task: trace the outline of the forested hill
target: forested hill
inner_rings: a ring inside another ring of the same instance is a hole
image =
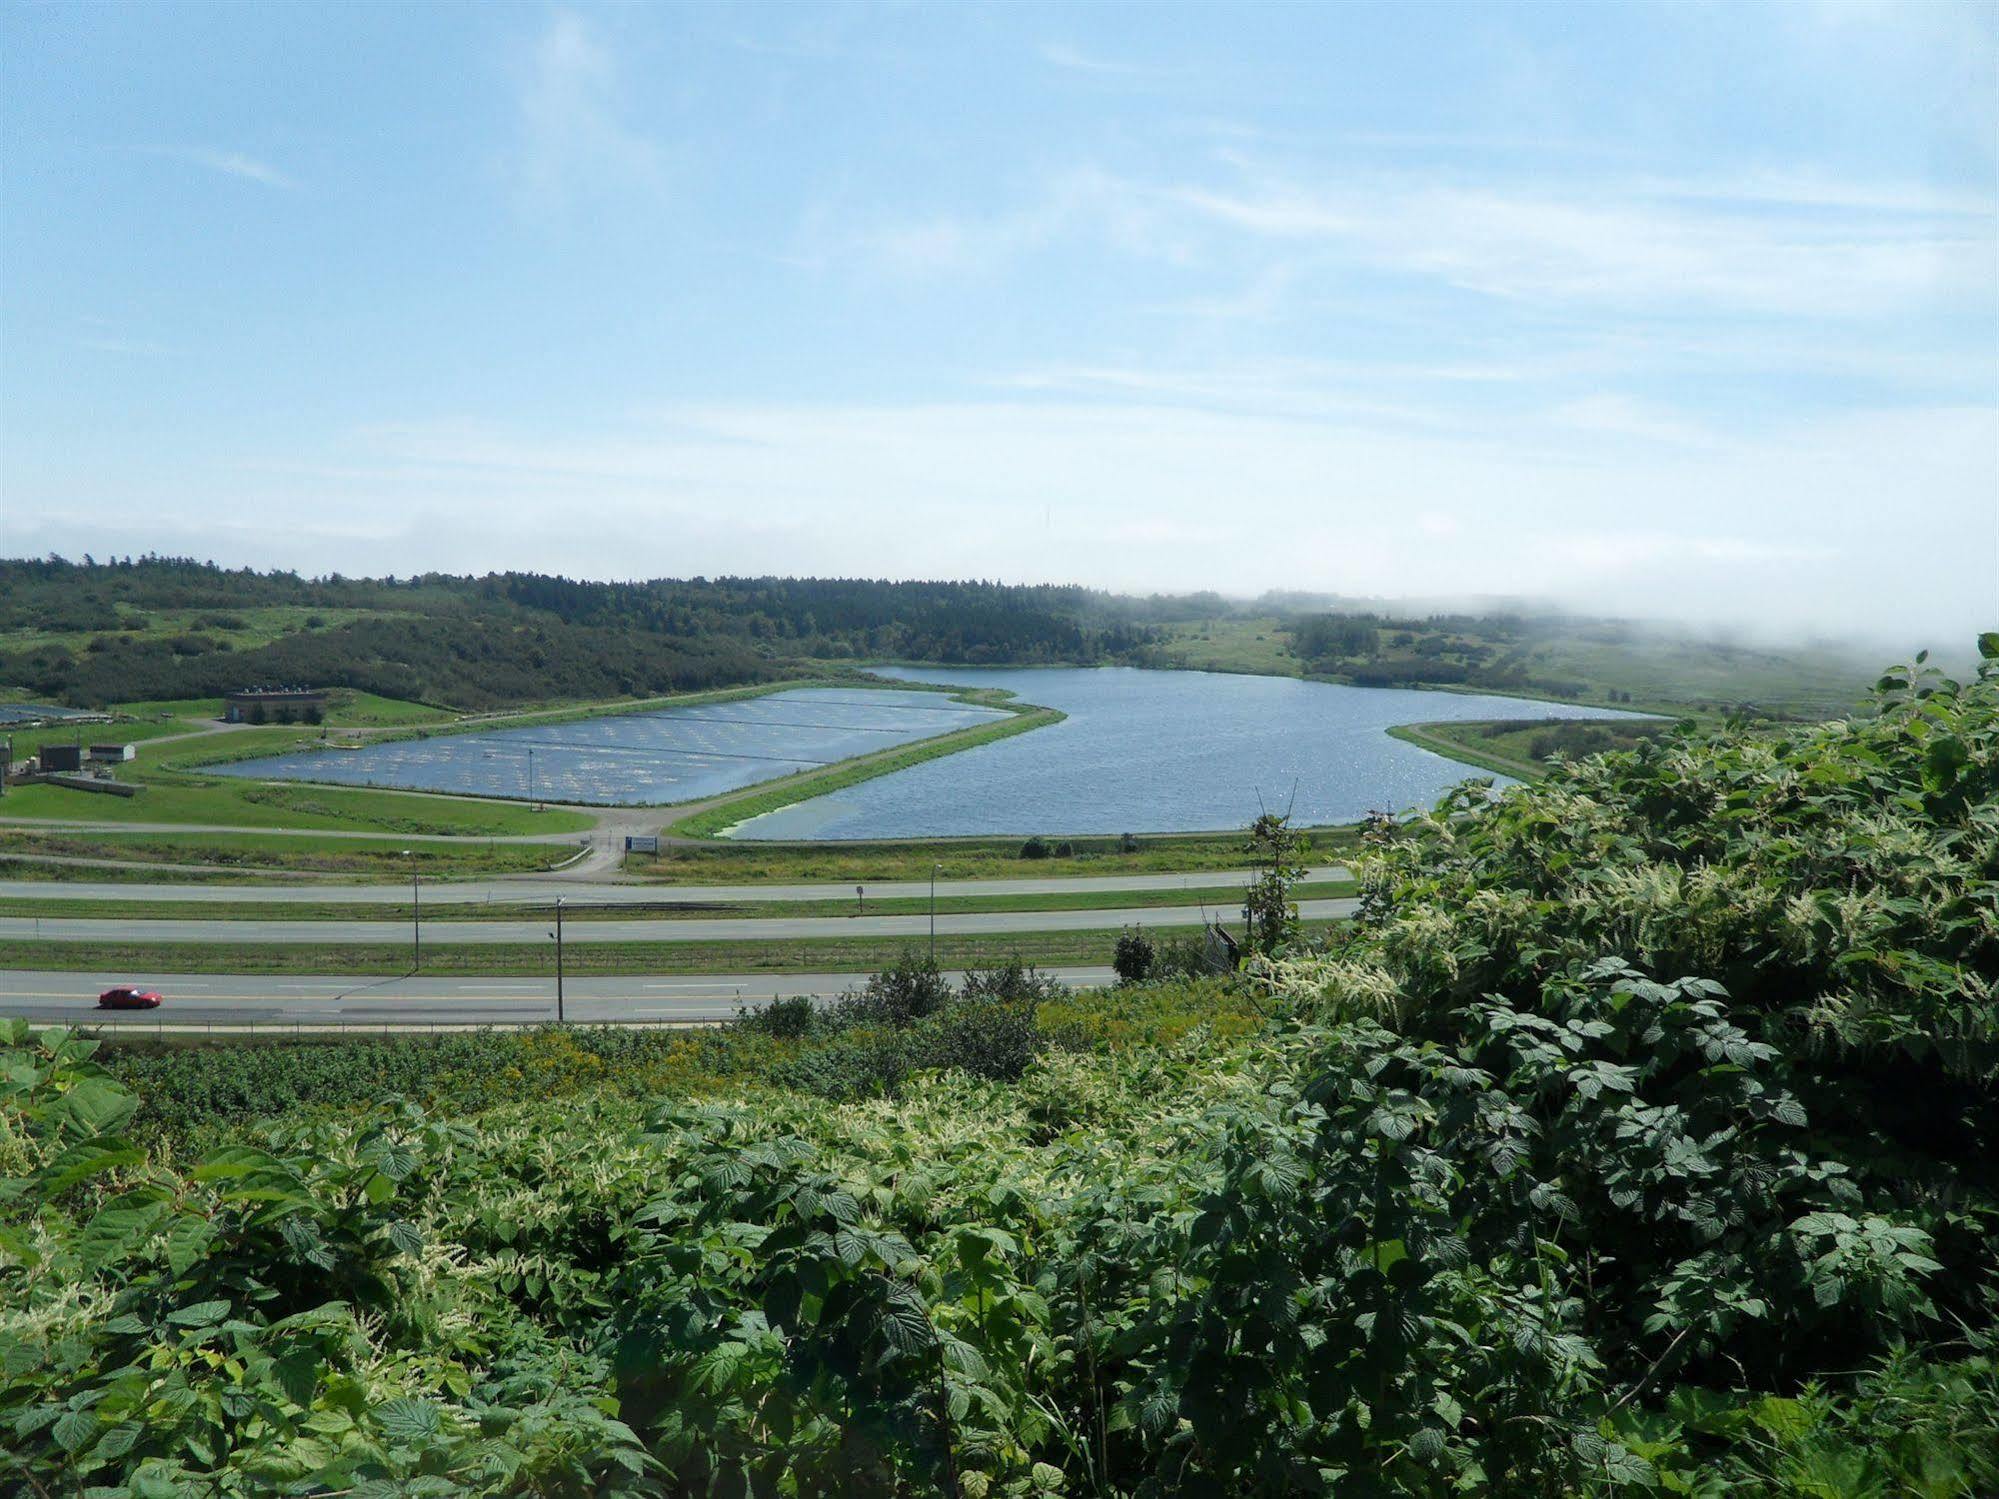
[[[1154,640],[1154,631],[1123,618],[1123,601],[1079,588],[988,583],[769,578],[593,583],[528,573],[364,579],[222,569],[208,563],[153,556],[104,561],[0,560],[0,684],[78,705],[210,695],[250,683],[281,682],[356,688],[392,697],[476,708],[532,701],[637,696],[770,679],[801,672],[807,660],[897,657],[969,663],[1085,663],[1119,659]]]

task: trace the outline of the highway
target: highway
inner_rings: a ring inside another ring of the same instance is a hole
[[[143,920],[59,917],[0,917],[0,939],[138,944],[171,943],[282,944],[393,944],[412,939],[412,922],[236,919]],[[565,940],[573,943],[746,941],[854,937],[921,937],[931,932],[931,916],[923,914],[820,917],[641,919],[577,922],[566,927]],[[940,913],[934,918],[937,935],[987,935],[1093,930],[1140,924],[1155,927],[1200,925],[1213,918],[1239,915],[1233,907],[1180,905],[1082,910]],[[441,945],[512,944],[546,941],[552,928],[549,919],[525,920],[455,920],[432,929],[431,940]],[[1351,898],[1298,901],[1301,919],[1321,920],[1349,916],[1358,904]]]
[[[809,901],[855,898],[853,883],[683,885],[566,881],[532,878],[423,883],[420,897],[425,904],[551,904],[559,897],[572,904],[732,904],[750,901]],[[234,885],[209,883],[67,882],[0,879],[0,898],[18,899],[243,903],[380,904],[407,898],[408,883]],[[939,898],[1195,889],[1245,885],[1256,871],[1229,871],[1093,876],[939,880],[935,890]],[[865,884],[867,899],[925,898],[932,889],[928,881],[885,881]],[[1350,879],[1350,872],[1338,865],[1312,869],[1301,883],[1309,885]]]
[[[442,1027],[539,1023],[556,1019],[553,979],[420,978],[358,979],[354,977],[171,975],[156,981],[166,1003],[154,1011],[109,1011],[96,1009],[95,996],[105,988],[134,979],[131,974],[0,971],[0,1013],[39,1022],[131,1027],[135,1030],[273,1025],[315,1031],[413,1025]],[[644,976],[573,978],[566,981],[564,1012],[570,1022],[709,1022],[733,1018],[739,1004],[758,1006],[777,996],[836,996],[865,983],[865,974],[811,974],[662,977]],[[1075,966],[1042,970],[1076,986],[1106,984],[1113,976],[1109,967]]]

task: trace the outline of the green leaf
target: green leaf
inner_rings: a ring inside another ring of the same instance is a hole
[[[74,1084],[63,1097],[55,1113],[63,1127],[77,1136],[90,1137],[114,1134],[130,1120],[137,1108],[137,1099],[131,1092],[110,1079],[102,1077],[86,1077]]]
[[[176,1278],[183,1277],[205,1257],[216,1236],[216,1228],[210,1219],[194,1216],[184,1216],[176,1220],[167,1237],[167,1250],[170,1269]]]
[[[54,1197],[89,1179],[123,1167],[140,1165],[145,1161],[145,1154],[125,1141],[99,1139],[73,1145],[62,1151],[43,1168],[36,1178],[36,1187],[46,1197]]]
[[[73,1455],[90,1442],[97,1432],[99,1420],[93,1411],[86,1409],[69,1409],[57,1418],[50,1430],[52,1438],[65,1452]]]
[[[182,1326],[197,1326],[218,1322],[229,1313],[232,1304],[226,1300],[209,1300],[178,1309],[169,1313],[166,1320],[170,1323]]]
[[[385,1403],[373,1412],[377,1425],[390,1440],[407,1445],[419,1445],[438,1435],[441,1429],[441,1420],[437,1409],[428,1402],[400,1397]]]
[[[1795,1442],[1810,1432],[1818,1421],[1808,1407],[1796,1400],[1772,1396],[1763,1398],[1748,1407],[1748,1416],[1766,1432],[1782,1441]]]
[[[124,1456],[136,1445],[144,1430],[143,1425],[137,1421],[124,1421],[106,1431],[93,1450],[93,1456],[108,1462]]]

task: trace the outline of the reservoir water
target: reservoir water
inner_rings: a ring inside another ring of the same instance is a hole
[[[881,668],[902,680],[1009,689],[1026,701],[1061,709],[1069,715],[1062,723],[937,759],[749,820],[730,832],[737,838],[822,840],[970,835],[1084,834],[1241,828],[1263,808],[1291,810],[1300,824],[1352,822],[1373,810],[1400,811],[1432,803],[1449,787],[1480,772],[1388,736],[1390,725],[1444,720],[1630,717],[1610,710],[1497,696],[1342,686],[1275,677],[1119,668],[1031,669]]]
[[[754,698],[541,725],[378,742],[353,750],[312,750],[213,767],[214,773],[261,779],[285,779],[603,805],[656,804],[697,799],[1004,717],[998,710],[954,702],[945,694],[913,690],[796,689]]]

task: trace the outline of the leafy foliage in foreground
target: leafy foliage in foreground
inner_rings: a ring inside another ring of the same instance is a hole
[[[1409,829],[1380,830],[1363,918],[1325,950],[1280,957],[1238,1001],[1271,1017],[1250,1031],[1155,1023],[1153,986],[1035,998],[1030,1054],[979,1071],[930,1054],[877,1097],[764,1086],[645,1098],[598,1088],[449,1119],[400,1104],[254,1127],[186,1168],[129,1144],[133,1100],[66,1035],[9,1047],[0,1063],[0,1430],[24,1483],[112,1492],[866,1493],[1983,1494],[1999,1490],[1999,1383],[1994,1361],[1995,973],[1999,973],[1999,678],[1959,687],[1911,672],[1885,683],[1878,716],[1764,738],[1675,739],[1570,768],[1496,801],[1468,792]],[[912,968],[843,1017],[770,1016],[759,1044],[818,1047],[1021,1009],[1022,991],[945,998]]]

